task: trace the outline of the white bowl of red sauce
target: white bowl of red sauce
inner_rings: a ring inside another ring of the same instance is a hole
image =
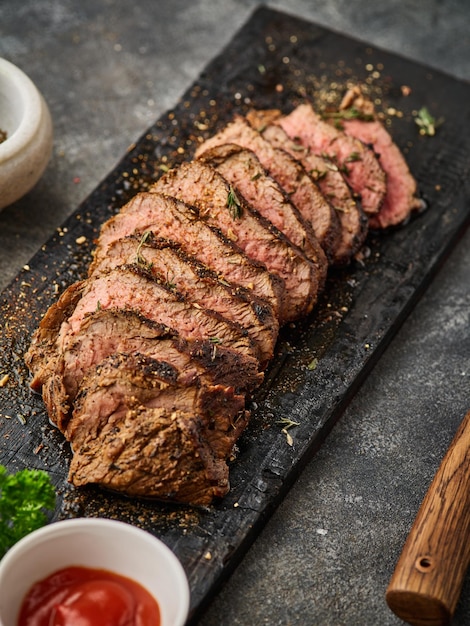
[[[184,626],[188,616],[190,592],[184,569],[175,555],[164,543],[145,531],[126,523],[99,518],[81,518],[53,523],[28,535],[9,550],[0,563],[0,626]]]

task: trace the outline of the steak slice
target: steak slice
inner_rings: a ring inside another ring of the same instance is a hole
[[[95,253],[94,261],[90,267],[90,275],[94,272],[95,267],[101,264],[108,253],[108,247],[115,240],[136,233],[152,232],[155,236],[170,239],[178,243],[185,252],[193,256],[217,274],[218,278],[244,287],[260,298],[267,300],[272,306],[276,314],[279,310],[284,286],[283,280],[267,271],[266,267],[249,259],[242,251],[218,231],[199,219],[198,212],[179,200],[156,193],[142,193],[138,194],[122,208],[120,212],[102,226]]]
[[[219,278],[216,273],[210,270],[194,258],[181,251],[177,245],[167,240],[156,238],[148,231],[139,237],[135,235],[116,240],[109,246],[106,257],[102,258],[102,262],[94,266],[94,275],[125,264],[137,263],[170,288],[181,294],[186,300],[221,314],[224,318],[237,323],[245,329],[259,350],[259,359],[263,369],[272,357],[279,330],[278,321],[269,303],[258,298],[241,287],[234,287]]]
[[[386,176],[373,150],[361,141],[341,131],[322,119],[314,110],[310,104],[305,103],[296,107],[292,112],[285,116],[281,116],[274,122],[281,126],[289,137],[297,141],[314,153],[329,156],[336,164],[344,174],[354,193],[359,195],[363,209],[368,214],[375,214],[380,211],[385,197],[387,185]]]
[[[229,489],[227,460],[232,451],[234,443],[246,426],[249,416],[244,409],[244,399],[229,389],[216,386],[208,387],[182,384],[170,366],[139,355],[113,355],[88,374],[84,380],[77,399],[73,416],[64,434],[71,443],[74,451],[68,479],[77,486],[93,483],[131,495],[160,498],[208,505],[214,497],[224,495]]]
[[[334,250],[339,233],[339,224],[338,219],[334,211],[315,183],[298,161],[289,156],[285,151],[274,148],[271,144],[262,137],[260,133],[251,126],[246,119],[240,116],[235,116],[234,120],[218,133],[204,142],[196,151],[196,156],[200,156],[204,152],[217,146],[229,143],[237,144],[254,152],[267,172],[285,191],[302,216],[306,223],[310,225],[318,241],[329,258]]]
[[[82,296],[86,281],[78,281],[67,288],[61,295],[58,300],[49,307],[32,336],[30,345],[24,357],[26,365],[32,374],[30,386],[34,391],[39,392],[44,382],[51,374],[55,366],[55,359],[56,343],[62,324],[72,313]]]
[[[362,95],[360,90],[357,86],[346,93],[340,107],[341,111],[353,110],[364,114],[352,119],[342,119],[342,125],[345,133],[360,140],[364,143],[372,146],[387,177],[387,189],[383,205],[378,213],[370,217],[370,225],[374,228],[384,228],[398,224],[406,220],[414,210],[420,210],[424,208],[424,204],[417,194],[417,184],[410,171],[403,155],[384,126],[376,117],[373,104]]]
[[[225,461],[215,458],[202,433],[203,429],[200,418],[178,411],[171,412],[160,408],[136,408],[128,411],[114,419],[111,425],[106,425],[98,438],[89,436],[75,449],[69,471],[69,481],[78,487],[93,484],[134,497],[153,497],[165,501],[185,503],[197,506],[210,505],[214,498],[223,497],[229,490],[228,466]]]
[[[309,313],[315,304],[319,287],[320,277],[319,269],[270,222],[257,213],[231,185],[213,168],[201,161],[196,160],[186,163],[164,174],[154,186],[155,190],[166,193],[195,206],[199,210],[200,219],[220,228],[225,235],[233,238],[247,256],[264,264],[270,272],[279,276],[284,280],[286,287],[279,318],[281,323],[292,321]]]
[[[280,126],[272,123],[279,113],[275,112],[274,119],[271,111],[254,111],[249,117],[251,124],[257,124],[262,136],[277,148],[285,150],[294,158],[298,159],[305,169],[316,182],[319,188],[337,213],[341,228],[341,234],[338,239],[337,246],[332,253],[331,261],[333,265],[345,265],[360,250],[367,236],[368,230],[368,220],[359,202],[352,194],[350,188],[336,164],[330,159],[325,156],[315,154],[298,142],[290,138]]]
[[[132,355],[119,354],[110,356],[89,372],[83,380],[76,398],[72,417],[62,431],[75,450],[87,440],[100,437],[104,426],[112,426],[115,420],[129,411],[141,408],[160,408],[169,412],[180,411],[200,419],[203,426],[203,434],[216,458],[225,459],[231,454],[234,443],[248,423],[249,414],[245,409],[245,397],[235,393],[233,388],[192,384],[180,380],[177,370],[167,363],[158,361],[138,354]]]
[[[222,144],[202,153],[199,158],[215,168],[234,188],[238,189],[251,206],[272,223],[293,243],[301,249],[309,259],[318,265],[322,278],[319,282],[323,283],[326,277],[327,267],[326,257],[313,232],[311,224],[305,222],[297,208],[278,184],[266,171],[253,151],[242,147],[236,144]]]
[[[381,122],[377,121],[349,120],[344,122],[344,129],[346,133],[359,139],[365,143],[372,145],[375,151],[380,157],[380,163],[387,176],[387,190],[383,204],[378,213],[370,217],[370,227],[375,228],[384,228],[398,224],[408,218],[411,212],[423,209],[423,202],[417,195],[417,185],[401,152]]]

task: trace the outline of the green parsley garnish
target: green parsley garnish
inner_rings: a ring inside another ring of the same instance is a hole
[[[10,475],[4,466],[0,464],[0,558],[5,554],[7,550],[23,537],[35,530],[45,525],[47,521],[45,510],[52,511],[55,507],[56,495],[47,471],[24,469]]]

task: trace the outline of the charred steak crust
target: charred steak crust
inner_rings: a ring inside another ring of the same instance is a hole
[[[202,506],[211,504],[213,500],[224,496],[229,489],[228,465],[222,460],[216,459],[203,435],[201,420],[196,416],[179,411],[170,412],[162,408],[144,408],[140,407],[126,412],[104,427],[99,438],[87,436],[80,445],[75,447],[69,473],[69,481],[78,487],[93,483],[107,489],[123,492],[130,496],[141,496]]]
[[[201,220],[217,227],[227,236],[231,237],[248,257],[264,264],[270,272],[279,276],[284,280],[287,290],[284,294],[280,316],[281,324],[298,318],[309,313],[315,304],[320,284],[320,272],[317,266],[308,259],[300,249],[295,246],[270,222],[264,218],[249,205],[238,190],[234,189],[214,168],[197,160],[186,163],[164,174],[154,186],[155,190],[177,197],[197,208]]]
[[[94,483],[104,488],[122,492],[135,497],[143,496],[204,506],[210,504],[214,498],[225,496],[229,488],[227,464],[215,458],[208,444],[201,435],[202,427],[198,418],[180,411],[170,412],[161,408],[148,409],[140,408],[125,413],[110,426],[104,428],[99,438],[88,437],[75,449],[69,472],[69,481],[78,487]],[[141,459],[137,465],[134,459]]]
[[[232,387],[187,384],[179,379],[178,374],[170,364],[139,355],[118,355],[110,356],[88,373],[83,380],[77,395],[72,416],[63,432],[68,440],[73,442],[74,447],[78,447],[90,437],[99,438],[103,430],[122,415],[132,410],[143,408],[162,408],[169,412],[180,411],[199,418],[204,428],[204,436],[216,458],[227,459],[240,432],[245,426],[249,416],[245,409],[245,399],[243,395],[236,394]]]

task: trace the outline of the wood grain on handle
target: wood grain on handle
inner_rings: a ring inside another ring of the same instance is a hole
[[[420,508],[386,592],[386,599],[389,606],[400,618],[412,624],[420,626],[438,626],[449,623],[454,613],[470,558],[470,410],[462,422],[433,480]]]

